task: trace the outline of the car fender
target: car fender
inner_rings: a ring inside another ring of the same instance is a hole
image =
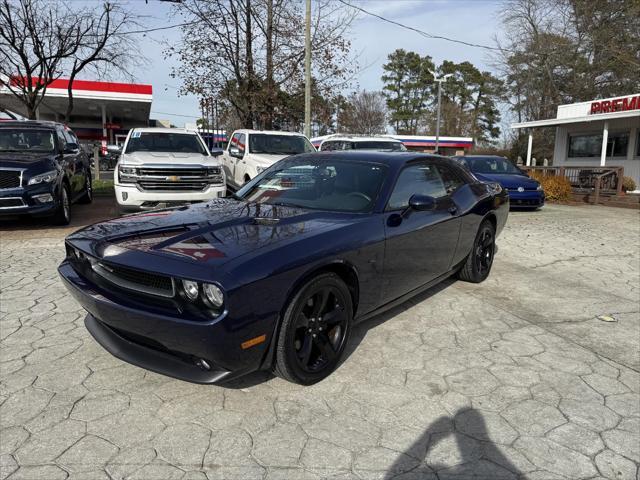
[[[359,293],[359,279],[357,267],[348,261],[341,259],[333,259],[328,261],[315,264],[303,272],[293,283],[287,291],[286,297],[287,301],[284,303],[277,320],[274,324],[274,329],[272,333],[268,348],[266,350],[260,369],[265,370],[272,368],[283,316],[289,303],[295,294],[312,278],[320,274],[334,272],[336,268],[351,272],[355,279],[355,292],[352,291],[352,302],[354,306],[354,318],[355,316]]]

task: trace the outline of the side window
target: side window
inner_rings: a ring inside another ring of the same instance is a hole
[[[63,130],[59,128],[56,128],[57,137],[58,143],[58,149],[63,152],[65,145],[68,141],[65,134]]]
[[[242,133],[235,133],[231,139],[229,144],[229,148],[234,147],[238,148],[239,149],[241,154],[245,154],[244,153],[246,149],[246,135]]]
[[[437,168],[441,176],[447,194],[450,194],[454,192],[465,184],[465,182],[459,173],[453,168],[446,166],[442,165],[438,165]]]
[[[337,150],[337,142],[333,141],[327,141],[322,144],[322,146],[321,150],[324,151],[330,151]]]
[[[430,196],[436,198],[444,197],[447,193],[442,179],[437,169],[434,165],[424,164],[416,164],[405,168],[400,174],[393,191],[388,202],[387,210],[393,210],[405,208],[408,204],[409,199],[412,195],[417,194]]]

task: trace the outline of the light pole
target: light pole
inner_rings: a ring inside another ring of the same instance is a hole
[[[311,138],[311,0],[306,0],[305,21],[305,104],[304,127],[304,133],[307,138]]]
[[[439,78],[437,77],[435,72],[430,70],[430,72],[434,78],[434,81],[438,83],[438,91],[437,112],[436,135],[435,153],[438,153],[439,149],[440,123],[441,113],[441,84],[454,74],[446,74]]]

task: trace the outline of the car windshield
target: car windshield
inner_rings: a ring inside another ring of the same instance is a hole
[[[462,159],[473,173],[488,174],[522,174],[522,171],[505,158],[495,157],[480,157],[476,158],[467,157]]]
[[[0,128],[0,152],[43,152],[50,153],[55,151],[55,132],[51,130],[30,128],[26,129],[12,128]]]
[[[125,153],[144,152],[160,152],[183,153],[198,153],[206,156],[206,150],[195,134],[159,132],[145,132],[133,131],[128,141]]]
[[[367,150],[390,151],[405,151],[407,150],[403,143],[399,142],[377,141],[358,141],[353,143],[353,148],[360,150]]]
[[[332,211],[353,212],[366,212],[372,209],[387,173],[386,165],[340,159],[312,160],[308,158],[302,159],[294,159],[277,163],[262,175],[239,191],[237,196],[245,201]]]
[[[312,152],[316,150],[304,136],[292,135],[253,134],[249,135],[249,152],[259,154],[275,154],[292,155],[302,153]]]

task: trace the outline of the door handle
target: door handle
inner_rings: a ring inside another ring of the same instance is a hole
[[[458,207],[454,205],[453,205],[448,208],[448,212],[452,215],[455,215],[458,211]]]

